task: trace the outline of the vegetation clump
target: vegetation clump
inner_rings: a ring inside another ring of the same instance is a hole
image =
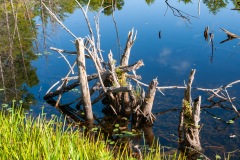
[[[148,160],[153,159],[177,159],[176,154],[172,155],[168,155],[160,154],[160,146],[153,148],[154,152],[148,151],[150,147],[144,146],[141,150],[137,148],[137,152],[129,151],[123,144],[120,148],[124,151],[120,151],[116,145],[108,145],[108,140],[104,141],[100,133],[95,140],[89,136],[87,136],[77,128],[71,125],[68,125],[64,119],[53,114],[50,119],[48,119],[46,113],[43,112],[36,117],[31,116],[28,112],[24,111],[22,107],[22,101],[18,104],[14,101],[11,107],[7,104],[1,104],[0,113],[0,121],[1,125],[0,130],[0,155],[1,159],[74,159],[93,159],[98,160],[129,159],[134,160],[139,158]]]
[[[65,122],[62,118],[58,118],[54,116],[48,121],[46,117],[46,114],[42,113],[38,117],[34,118],[25,113],[22,109],[12,108],[8,108],[10,109],[5,109],[0,112],[0,121],[1,125],[0,130],[0,155],[1,159],[102,159],[114,159],[112,152],[108,150],[105,143],[102,139],[98,137],[96,141],[91,140],[88,136],[85,136],[75,128],[71,126],[67,126]]]

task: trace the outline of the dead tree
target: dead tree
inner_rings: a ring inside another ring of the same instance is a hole
[[[137,32],[136,31],[134,36],[134,29],[131,29],[133,30],[128,33],[128,37],[125,49],[121,59],[120,65],[123,66],[128,66],[129,59],[131,51],[131,49],[136,39]],[[124,114],[126,114],[130,115],[131,113],[131,107],[130,103],[129,94],[130,93],[126,92],[124,94],[123,92],[122,99],[123,99],[122,106],[124,106],[123,110]],[[123,79],[126,79],[126,75],[124,73],[122,76]]]
[[[155,117],[152,113],[152,108],[156,92],[156,88],[158,84],[158,83],[157,79],[153,79],[155,80],[152,80],[149,86],[148,91],[144,99],[144,101],[141,107],[141,110],[143,114],[148,120],[149,121],[153,123],[154,119],[155,121]]]
[[[82,95],[84,110],[86,117],[87,120],[91,122],[94,120],[92,111],[91,98],[90,96],[88,83],[86,70],[85,59],[84,46],[83,39],[76,39],[76,43],[77,55],[78,71],[79,77],[79,83]]]
[[[180,148],[183,148],[185,152],[186,151],[187,151],[187,155],[189,159],[196,159],[196,153],[202,150],[199,134],[200,130],[200,124],[199,126],[200,116],[201,96],[200,96],[194,100],[194,104],[192,101],[191,94],[192,84],[196,70],[193,69],[190,74],[189,80],[185,91],[184,98],[182,104],[182,109],[180,113],[180,121],[178,130],[179,134],[179,140]]]

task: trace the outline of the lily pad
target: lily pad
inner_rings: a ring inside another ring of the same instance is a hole
[[[119,124],[115,124],[115,127],[119,127],[120,125]]]
[[[216,160],[220,160],[221,158],[221,156],[217,155],[215,156]]]
[[[113,141],[112,140],[109,144],[113,145],[115,142]]]
[[[232,120],[230,120],[225,123],[229,124],[233,124],[235,122]]]
[[[117,128],[112,131],[114,132],[118,132],[120,130]]]

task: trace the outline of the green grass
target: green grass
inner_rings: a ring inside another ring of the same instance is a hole
[[[0,159],[35,159],[33,160],[42,159],[46,159],[53,160],[58,159],[65,160],[63,159],[70,160],[68,159],[79,160],[92,159],[96,160],[113,159],[113,154],[109,151],[107,149],[106,145],[103,141],[99,139],[94,142],[85,136],[84,136],[77,130],[73,131],[73,127],[68,127],[63,123],[61,123],[60,119],[55,117],[50,120],[46,120],[45,116],[41,115],[35,118],[23,114],[21,110],[17,110],[13,108],[7,111],[0,112]]]
[[[61,118],[54,116],[50,119],[46,119],[46,114],[42,113],[37,117],[33,118],[32,116],[27,114],[21,109],[15,109],[14,107],[6,109],[3,106],[1,111],[0,109],[0,159],[9,160],[9,159],[32,160],[32,159],[37,160],[47,159],[52,160],[111,160],[117,159],[122,160],[126,159],[130,160],[134,160],[133,155],[130,150],[125,149],[128,147],[123,147],[123,152],[117,152],[109,149],[110,147],[100,138],[101,136],[94,140],[91,140],[88,136],[84,136],[80,131],[73,127],[67,126]],[[154,148],[154,152],[141,151],[141,154],[144,160],[174,159],[178,159],[175,155],[167,157],[160,153],[160,145]]]

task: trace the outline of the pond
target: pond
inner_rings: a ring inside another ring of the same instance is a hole
[[[142,59],[145,65],[137,70],[137,74],[142,76],[141,82],[149,84],[151,80],[157,77],[160,86],[183,86],[187,83],[191,69],[196,69],[196,74],[192,87],[215,89],[240,79],[240,67],[238,68],[240,60],[240,42],[237,37],[224,42],[228,37],[222,29],[232,32],[236,35],[240,35],[239,27],[240,7],[238,1],[226,1],[222,0],[212,1],[202,0],[191,2],[193,1],[127,0],[129,1],[117,0],[114,13],[111,7],[100,12],[100,29],[101,47],[104,59],[107,60],[107,55],[111,49],[114,57],[118,62],[124,50],[128,32],[133,28],[137,31],[136,40],[132,48],[129,63],[132,64]],[[53,19],[48,15],[46,10],[36,5],[37,16],[30,16],[34,21],[33,30],[22,27],[20,31],[25,30],[25,35],[36,34],[36,41],[31,41],[26,38],[26,43],[22,44],[22,54],[30,54],[24,58],[25,67],[21,65],[21,57],[15,68],[17,80],[15,88],[19,93],[11,98],[17,97],[21,94],[20,98],[25,99],[26,103],[31,102],[29,106],[33,110],[33,114],[41,113],[41,107],[44,106],[46,111],[51,114],[59,114],[58,110],[44,101],[43,97],[52,85],[66,76],[69,71],[69,66],[60,54],[49,48],[53,47],[70,51],[75,51],[74,38]],[[208,108],[212,104],[206,99],[211,95],[205,91],[193,90],[193,99],[202,94],[202,107],[200,124],[204,124],[200,132],[201,142],[205,155],[212,157],[219,154],[222,158],[226,152],[233,152],[232,158],[239,159],[240,139],[240,122],[237,115],[234,111],[231,103],[225,103]],[[152,111],[156,116],[156,120],[153,126],[153,130],[155,137],[159,138],[160,144],[170,150],[178,147],[178,131],[179,115],[184,95],[184,89],[163,90],[164,95],[157,91]],[[66,27],[79,38],[89,35],[88,27],[84,19],[82,12],[74,2],[68,3],[67,1],[60,5],[58,1],[54,1],[47,5],[56,13]],[[237,84],[228,89],[229,97],[236,97],[234,104],[239,110],[240,85]],[[101,8],[97,2],[92,2],[88,13],[90,21],[94,29],[94,21],[93,16],[98,14],[97,10]],[[75,90],[68,93],[61,99],[61,103],[67,103],[79,97],[79,90]],[[99,117],[104,116],[101,112],[102,104],[98,102],[94,107],[94,114]],[[65,54],[71,65],[75,61],[76,55]],[[94,64],[88,62],[88,72],[95,72]],[[5,79],[5,86],[12,86],[13,79]],[[204,31],[208,26],[208,40],[204,36]],[[10,70],[2,72],[12,78]],[[104,6],[108,6],[112,2],[105,1]],[[228,124],[229,120],[234,120],[233,124]],[[1,64],[6,62],[2,56]],[[7,37],[3,40],[7,42]],[[2,42],[1,47],[5,47]],[[88,2],[80,1],[86,4]],[[3,82],[0,87],[3,88]]]

